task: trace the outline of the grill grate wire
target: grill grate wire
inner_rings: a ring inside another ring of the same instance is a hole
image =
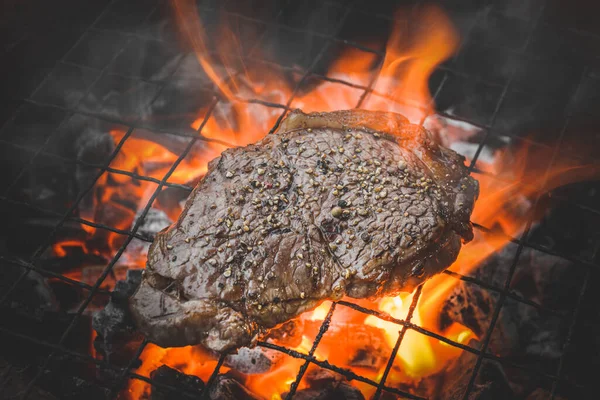
[[[476,349],[449,339],[421,327],[410,321],[421,296],[421,286],[417,290],[405,320],[396,319],[378,311],[365,308],[347,301],[333,302],[307,355],[291,349],[259,340],[258,345],[304,361],[285,400],[292,399],[309,365],[313,364],[341,374],[350,380],[360,381],[376,388],[375,400],[385,392],[409,399],[424,399],[424,398],[387,385],[386,380],[406,332],[410,329],[477,356],[477,360],[463,398],[468,399],[483,360],[490,360],[536,374],[552,381],[552,399],[556,396],[557,387],[564,382],[564,356],[570,345],[580,306],[589,284],[591,271],[598,267],[598,250],[592,260],[561,254],[527,241],[532,222],[530,218],[521,237],[509,239],[518,247],[504,286],[500,287],[455,272],[445,271],[448,276],[478,285],[499,295],[499,299],[494,309],[491,322],[483,336],[482,349]],[[82,191],[64,214],[37,209],[60,219],[49,236],[27,261],[0,256],[0,260],[22,267],[23,272],[11,287],[0,296],[0,306],[4,305],[31,270],[84,289],[88,294],[58,342],[52,343],[19,333],[6,326],[0,326],[0,332],[49,348],[51,352],[29,384],[22,398],[26,399],[53,359],[61,353],[115,371],[121,379],[112,392],[115,397],[127,379],[137,379],[186,397],[195,396],[181,389],[155,382],[150,378],[134,373],[134,365],[148,343],[143,341],[127,367],[121,368],[65,347],[65,341],[97,293],[107,293],[99,287],[109,275],[128,245],[134,238],[150,242],[137,231],[156,198],[164,188],[174,188],[192,191],[192,187],[168,182],[169,178],[198,141],[215,141],[202,136],[202,130],[220,100],[218,90],[213,87],[212,101],[200,127],[195,131],[151,128],[155,131],[189,138],[188,144],[162,179],[145,176],[111,167],[112,162],[135,129],[144,127],[141,117],[133,122],[126,122],[106,116],[80,110],[76,107],[65,107],[33,100],[35,92],[43,86],[44,81],[24,103],[66,111],[64,119],[37,151],[0,139],[0,143],[33,153],[29,163],[0,197],[3,201],[35,208],[29,203],[9,198],[8,191],[31,166],[38,156],[57,158],[62,161],[91,168],[97,170],[96,179]],[[571,319],[568,335],[556,373],[550,373],[516,363],[486,352],[491,336],[503,306],[507,298],[529,305],[548,313]],[[347,307],[367,315],[373,315],[398,325],[399,334],[381,380],[377,382],[316,358],[314,352],[328,328],[337,307]],[[69,220],[123,235],[127,238],[93,286],[36,266],[38,261],[53,242],[57,231]],[[510,285],[520,256],[526,247],[570,261],[585,269],[585,277],[576,307],[568,312],[552,310],[511,292]],[[131,230],[125,230],[87,220],[74,215],[84,196],[92,190],[97,180],[106,172],[122,175],[156,184],[156,188]],[[380,66],[386,53],[337,36],[351,11],[367,12],[356,6],[363,1],[355,1],[346,7],[333,36],[305,29],[293,28],[279,22],[281,11],[273,21],[266,21],[229,11],[225,11],[229,15],[265,26],[274,27],[321,38],[325,42],[306,71],[253,57],[251,52],[247,59],[272,65],[282,70],[304,73],[285,104],[272,103],[257,99],[237,99],[233,100],[283,110],[270,132],[275,131],[286,114],[291,110],[290,106],[306,80],[312,78],[349,86],[363,91],[355,108],[360,108],[367,96],[374,93],[375,73],[367,86],[328,77],[315,72],[315,67],[332,44],[340,44],[377,55]],[[54,134],[75,114],[89,116],[111,123],[119,123],[129,128],[106,162],[102,164],[94,164],[79,160],[66,159],[46,151],[47,145]],[[498,113],[510,90],[520,90],[511,88],[517,67],[503,85],[476,78],[482,82],[502,89],[489,123],[483,125],[469,120],[464,120],[484,130],[484,135],[469,166],[470,172],[477,171],[476,165],[481,152],[493,134]],[[445,75],[433,95],[434,102],[450,74],[470,79],[468,74],[445,65],[438,68]],[[85,32],[118,32],[133,40],[138,34],[94,27],[111,6],[113,0]],[[568,108],[576,94],[575,90],[564,114],[564,124],[554,151],[555,157],[573,114]],[[202,398],[206,398],[224,361],[224,354],[219,360],[205,387]],[[539,22],[539,17],[530,28],[525,46],[521,51],[526,53],[533,33]],[[152,99],[153,103],[168,83],[168,79],[159,84],[159,89]],[[474,228],[484,231],[490,230],[474,221]],[[107,73],[106,67],[100,70],[96,82]],[[114,55],[113,60],[125,49],[128,41]],[[68,63],[66,54],[56,65]],[[534,209],[540,199],[539,195],[534,201]],[[259,47],[260,39],[252,49]],[[390,19],[389,15],[377,17]],[[147,18],[156,10],[152,9]],[[90,85],[87,94],[94,85]]]

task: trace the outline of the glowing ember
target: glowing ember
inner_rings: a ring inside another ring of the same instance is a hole
[[[294,93],[293,86],[282,73],[264,65],[245,65],[238,56],[237,40],[231,32],[223,29],[216,54],[207,52],[207,41],[193,1],[173,0],[180,27],[192,45],[199,63],[223,96],[205,122],[206,109],[198,110],[198,118],[191,126],[205,138],[197,151],[180,163],[170,179],[172,183],[190,184],[197,181],[206,171],[208,162],[228,147],[245,145],[257,141],[270,131],[281,114],[282,109],[246,102],[251,98],[285,105]],[[458,38],[447,17],[438,8],[424,8],[415,15],[399,15],[387,46],[385,59],[378,67],[375,55],[354,49],[343,54],[331,66],[327,76],[365,86],[375,78],[373,90],[360,107],[372,110],[400,112],[417,124],[434,111],[428,87],[428,80],[435,67],[453,54],[458,44]],[[524,211],[516,203],[528,205],[527,199],[540,191],[539,183],[548,154],[532,156],[525,151],[515,157],[518,163],[506,154],[497,158],[497,163],[478,167],[496,176],[478,175],[481,191],[472,219],[485,227],[498,228],[489,233],[477,230],[474,240],[464,247],[451,269],[464,274],[476,267],[508,243],[510,236],[517,236],[524,226]],[[314,356],[375,380],[380,379],[403,326],[374,316],[348,314],[338,307],[328,330]],[[94,188],[91,205],[79,211],[82,218],[125,230],[131,227],[136,211],[147,202],[156,188],[155,183],[116,173],[105,173]],[[408,328],[386,384],[409,383],[442,370],[461,350]],[[173,151],[134,133],[125,143],[110,167],[144,176],[162,179],[178,157]],[[441,274],[426,283],[410,322],[459,343],[466,344],[475,336],[468,328],[456,323],[440,332],[438,318],[441,304],[457,282],[455,278]],[[217,364],[215,357],[198,347],[162,348],[149,344],[141,355],[142,363],[136,373],[146,376],[163,364],[207,380]],[[308,91],[298,94],[291,104],[307,111],[327,111],[355,108],[363,90],[331,82],[324,82]],[[304,360],[287,357],[263,374],[246,376],[245,386],[265,399],[277,399],[288,390]],[[73,246],[85,252],[111,256],[122,242],[122,235],[83,225],[88,235],[85,241],[63,241],[52,246],[56,257],[65,257]],[[308,355],[319,327],[330,309],[332,302],[325,302],[298,318],[298,326],[303,327],[294,350]],[[347,299],[367,308],[376,309],[398,320],[405,320],[414,294],[402,294],[376,301]],[[549,172],[548,188],[598,175],[598,168],[574,168],[559,163],[559,167]],[[365,343],[378,348],[385,356],[377,365],[355,365],[353,358]],[[149,395],[150,388],[144,381],[131,380],[127,393],[129,398],[136,399]],[[181,211],[180,206],[156,204],[174,221]],[[364,383],[352,382],[368,397],[375,390]],[[119,143],[126,132],[114,130],[111,134],[115,143]],[[132,267],[145,267],[144,254],[134,261]],[[67,274],[74,279],[85,280],[81,271]],[[408,25],[421,27],[418,32],[406,31]],[[538,167],[525,169],[525,162]],[[417,24],[405,23],[415,20]]]

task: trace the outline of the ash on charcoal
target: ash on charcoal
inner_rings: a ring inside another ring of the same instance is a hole
[[[123,257],[124,260],[130,260],[133,262],[146,258],[148,250],[157,232],[171,225],[172,221],[164,211],[154,208],[150,208],[144,217],[137,231],[138,236],[139,235],[146,239],[144,240],[134,237],[127,247]],[[132,223],[132,229],[138,221],[141,215],[141,211],[136,214],[136,215]]]
[[[455,400],[462,399],[472,375],[477,357],[476,355],[465,351],[457,359],[453,360],[443,372],[428,378],[422,384],[427,389],[433,388],[432,397],[444,400]],[[510,386],[505,373],[501,366],[497,363],[484,360],[479,370],[473,387],[468,397],[469,400],[511,400],[516,398]],[[477,343],[473,340],[468,344],[472,347],[476,347]]]
[[[139,342],[141,338],[135,332],[135,327],[128,306],[128,299],[135,292],[141,281],[143,270],[128,270],[125,281],[118,281],[111,295],[109,302],[103,310],[96,313],[93,317],[92,325],[98,334],[94,344],[97,351],[101,352],[109,361],[113,356],[120,358],[124,349],[130,347],[134,343]]]
[[[188,398],[199,398],[205,386],[203,381],[199,378],[195,376],[185,374],[166,365],[163,365],[151,372],[150,377],[153,381],[167,387],[161,387],[158,385],[152,385],[150,400],[178,400],[183,397]]]
[[[237,354],[230,354],[225,358],[224,365],[232,368],[239,372],[247,375],[264,373],[269,371],[269,370],[283,359],[283,353],[273,350],[261,347],[250,348],[244,347],[238,350]]]
[[[164,211],[154,208],[150,208],[144,217],[137,231],[138,234],[149,239],[149,240],[153,240],[156,233],[167,227],[171,225],[173,221],[172,221]],[[138,223],[138,221],[141,215],[141,212],[138,212],[135,217],[132,223],[132,226]]]
[[[298,390],[294,396],[294,399],[307,400],[365,400],[360,390],[350,385],[341,374],[318,367],[313,367],[305,375],[304,380],[308,387],[306,389]],[[284,398],[288,395],[285,393],[280,397]]]

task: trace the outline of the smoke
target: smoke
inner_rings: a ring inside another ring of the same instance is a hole
[[[167,132],[195,134],[190,126],[212,99],[210,93],[211,83],[193,55],[189,54],[191,48],[179,31],[169,1],[155,9],[147,3],[127,7],[124,2],[116,2],[91,30],[86,33],[54,68],[38,89],[28,96],[40,105],[29,105],[2,128],[4,140],[26,147],[19,150],[5,150],[4,170],[10,172],[3,181],[5,187],[11,186],[15,177],[22,176],[8,194],[11,198],[28,200],[45,208],[58,212],[95,178],[96,169],[72,163],[66,168],[64,160],[79,160],[94,165],[102,165],[114,148],[110,129],[125,129],[117,121],[139,124],[157,140]],[[504,0],[483,5],[478,2],[441,2],[461,35],[462,43],[457,54],[432,75],[429,85],[441,115],[428,120],[428,127],[442,136],[441,140],[467,156],[473,156],[488,124],[494,136],[518,137],[536,135],[546,140],[556,137],[562,128],[565,111],[582,109],[587,115],[585,123],[577,122],[580,132],[569,130],[570,135],[584,134],[593,138],[599,124],[593,114],[596,108],[597,76],[592,73],[581,79],[584,66],[594,60],[599,46],[585,33],[556,27],[540,6],[541,0]],[[222,22],[230,27],[239,39],[237,52],[244,56],[264,57],[289,67],[309,68],[325,44],[327,48],[314,68],[314,72],[325,75],[332,61],[353,42],[382,52],[392,25],[392,16],[398,5],[391,2],[356,3],[356,7],[346,15],[348,2],[282,2],[270,0],[255,7],[247,2],[228,2],[226,6],[216,1],[199,1],[199,11],[213,49],[222,42]],[[480,155],[486,162],[494,155],[494,147],[487,146]],[[38,156],[32,163],[28,162],[38,149],[60,158]],[[76,108],[80,114],[70,115],[64,108]],[[494,145],[504,146],[508,139],[497,139]],[[287,73],[289,80],[297,79],[297,74]],[[259,20],[274,21],[273,25],[261,24]],[[561,14],[554,8],[549,16]]]

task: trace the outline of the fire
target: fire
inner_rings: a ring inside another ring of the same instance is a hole
[[[411,18],[405,14],[396,15],[397,21],[403,21],[395,24],[386,49],[386,56],[374,88],[374,94],[367,101],[365,105],[366,109],[391,111],[403,114],[414,123],[418,123],[434,111],[428,87],[429,77],[440,63],[453,55],[459,44],[458,36],[447,16],[439,8],[431,7],[426,9],[419,16],[417,26],[420,32],[407,32],[407,26],[412,26],[403,18]],[[409,35],[412,41],[406,40]]]
[[[86,242],[82,240],[65,240],[56,243],[52,245],[53,252],[57,257],[62,258],[67,256],[69,248],[80,248],[83,252],[87,252]]]
[[[401,347],[399,348],[397,358],[408,375],[415,377],[425,376],[435,371],[436,364],[435,355],[432,348],[428,342],[428,338],[414,331],[410,330],[405,333]],[[384,298],[379,302],[379,309],[384,312],[398,319],[405,319],[408,313],[410,305],[412,301],[413,293],[405,296],[401,296]],[[394,348],[401,326],[392,322],[386,321],[374,316],[369,316],[365,321],[366,324],[385,330],[386,334],[386,339],[390,348]],[[412,322],[420,326],[422,323],[419,310],[412,316]]]
[[[140,357],[142,363],[136,373],[146,376],[150,376],[150,373],[162,365],[166,365],[173,368],[190,375],[196,375],[206,382],[217,365],[218,360],[205,352],[202,348],[195,346],[190,346],[178,348],[171,348],[165,349],[149,343],[145,348]],[[132,380],[127,390],[128,397],[134,399],[149,398],[150,388],[144,381]],[[222,366],[222,372],[227,372],[228,368]]]
[[[334,81],[324,81],[305,92],[295,90],[289,78],[275,68],[261,63],[249,64],[243,61],[236,36],[223,27],[219,36],[219,47],[212,51],[192,0],[172,0],[182,31],[194,50],[199,63],[220,93],[220,98],[206,121],[207,109],[198,110],[197,118],[191,125],[201,136],[189,156],[179,163],[168,182],[193,185],[206,173],[208,163],[226,149],[259,141],[274,126],[284,110],[259,104],[255,100],[298,107],[306,111],[328,111],[355,108],[363,92],[361,88],[335,83],[336,78],[364,87],[373,82],[373,88],[361,105],[362,109],[401,112],[416,124],[435,112],[427,82],[436,66],[453,55],[459,43],[458,36],[448,19],[439,8],[427,7],[412,13],[399,14],[387,45],[385,58],[380,62],[375,54],[353,49],[345,52],[331,65],[327,75]],[[475,239],[464,247],[451,270],[465,274],[475,268],[522,231],[529,198],[541,192],[540,179],[545,173],[539,160],[548,160],[549,154],[532,155],[524,151],[512,159],[507,151],[491,165],[478,165],[486,174],[477,175],[482,190],[471,220],[491,229],[490,233],[476,230]],[[352,314],[338,305],[327,333],[323,337],[313,356],[377,381],[381,378],[403,326],[372,315]],[[131,228],[138,210],[146,204],[156,189],[156,183],[117,173],[105,173],[98,181],[88,204],[80,210],[81,218],[127,231]],[[408,328],[405,334],[386,384],[390,385],[413,382],[442,370],[449,361],[460,354],[460,349]],[[136,130],[125,142],[110,168],[161,180],[179,158],[179,152],[158,140],[152,133]],[[426,283],[411,319],[412,323],[462,344],[468,344],[475,336],[469,328],[455,323],[441,332],[438,319],[441,303],[458,281],[441,273]],[[215,356],[196,346],[164,349],[149,343],[141,356],[141,364],[136,373],[146,376],[163,364],[207,380],[217,364]],[[288,390],[304,360],[287,357],[262,374],[245,376],[245,386],[263,398],[275,400]],[[125,239],[123,235],[83,225],[87,239],[62,241],[52,246],[55,257],[66,257],[71,247],[79,247],[84,252],[112,256]],[[308,355],[318,331],[332,304],[327,301],[296,319],[303,330],[294,350]],[[375,300],[347,300],[381,312],[401,321],[406,319],[415,294],[406,294]],[[548,188],[598,175],[597,168],[574,168],[567,162],[548,173]],[[363,349],[358,346],[373,347],[385,356],[371,364],[356,364],[356,353]],[[142,381],[132,379],[126,393],[130,399],[137,399],[149,395],[150,387]],[[180,205],[152,204],[175,221],[181,210]],[[145,255],[132,261],[128,268],[144,268]],[[110,133],[116,145],[124,137],[125,131],[114,130]],[[354,383],[368,397],[375,389],[363,383]],[[86,280],[78,271],[67,274],[74,279]],[[223,366],[219,372],[224,373],[229,369]]]

